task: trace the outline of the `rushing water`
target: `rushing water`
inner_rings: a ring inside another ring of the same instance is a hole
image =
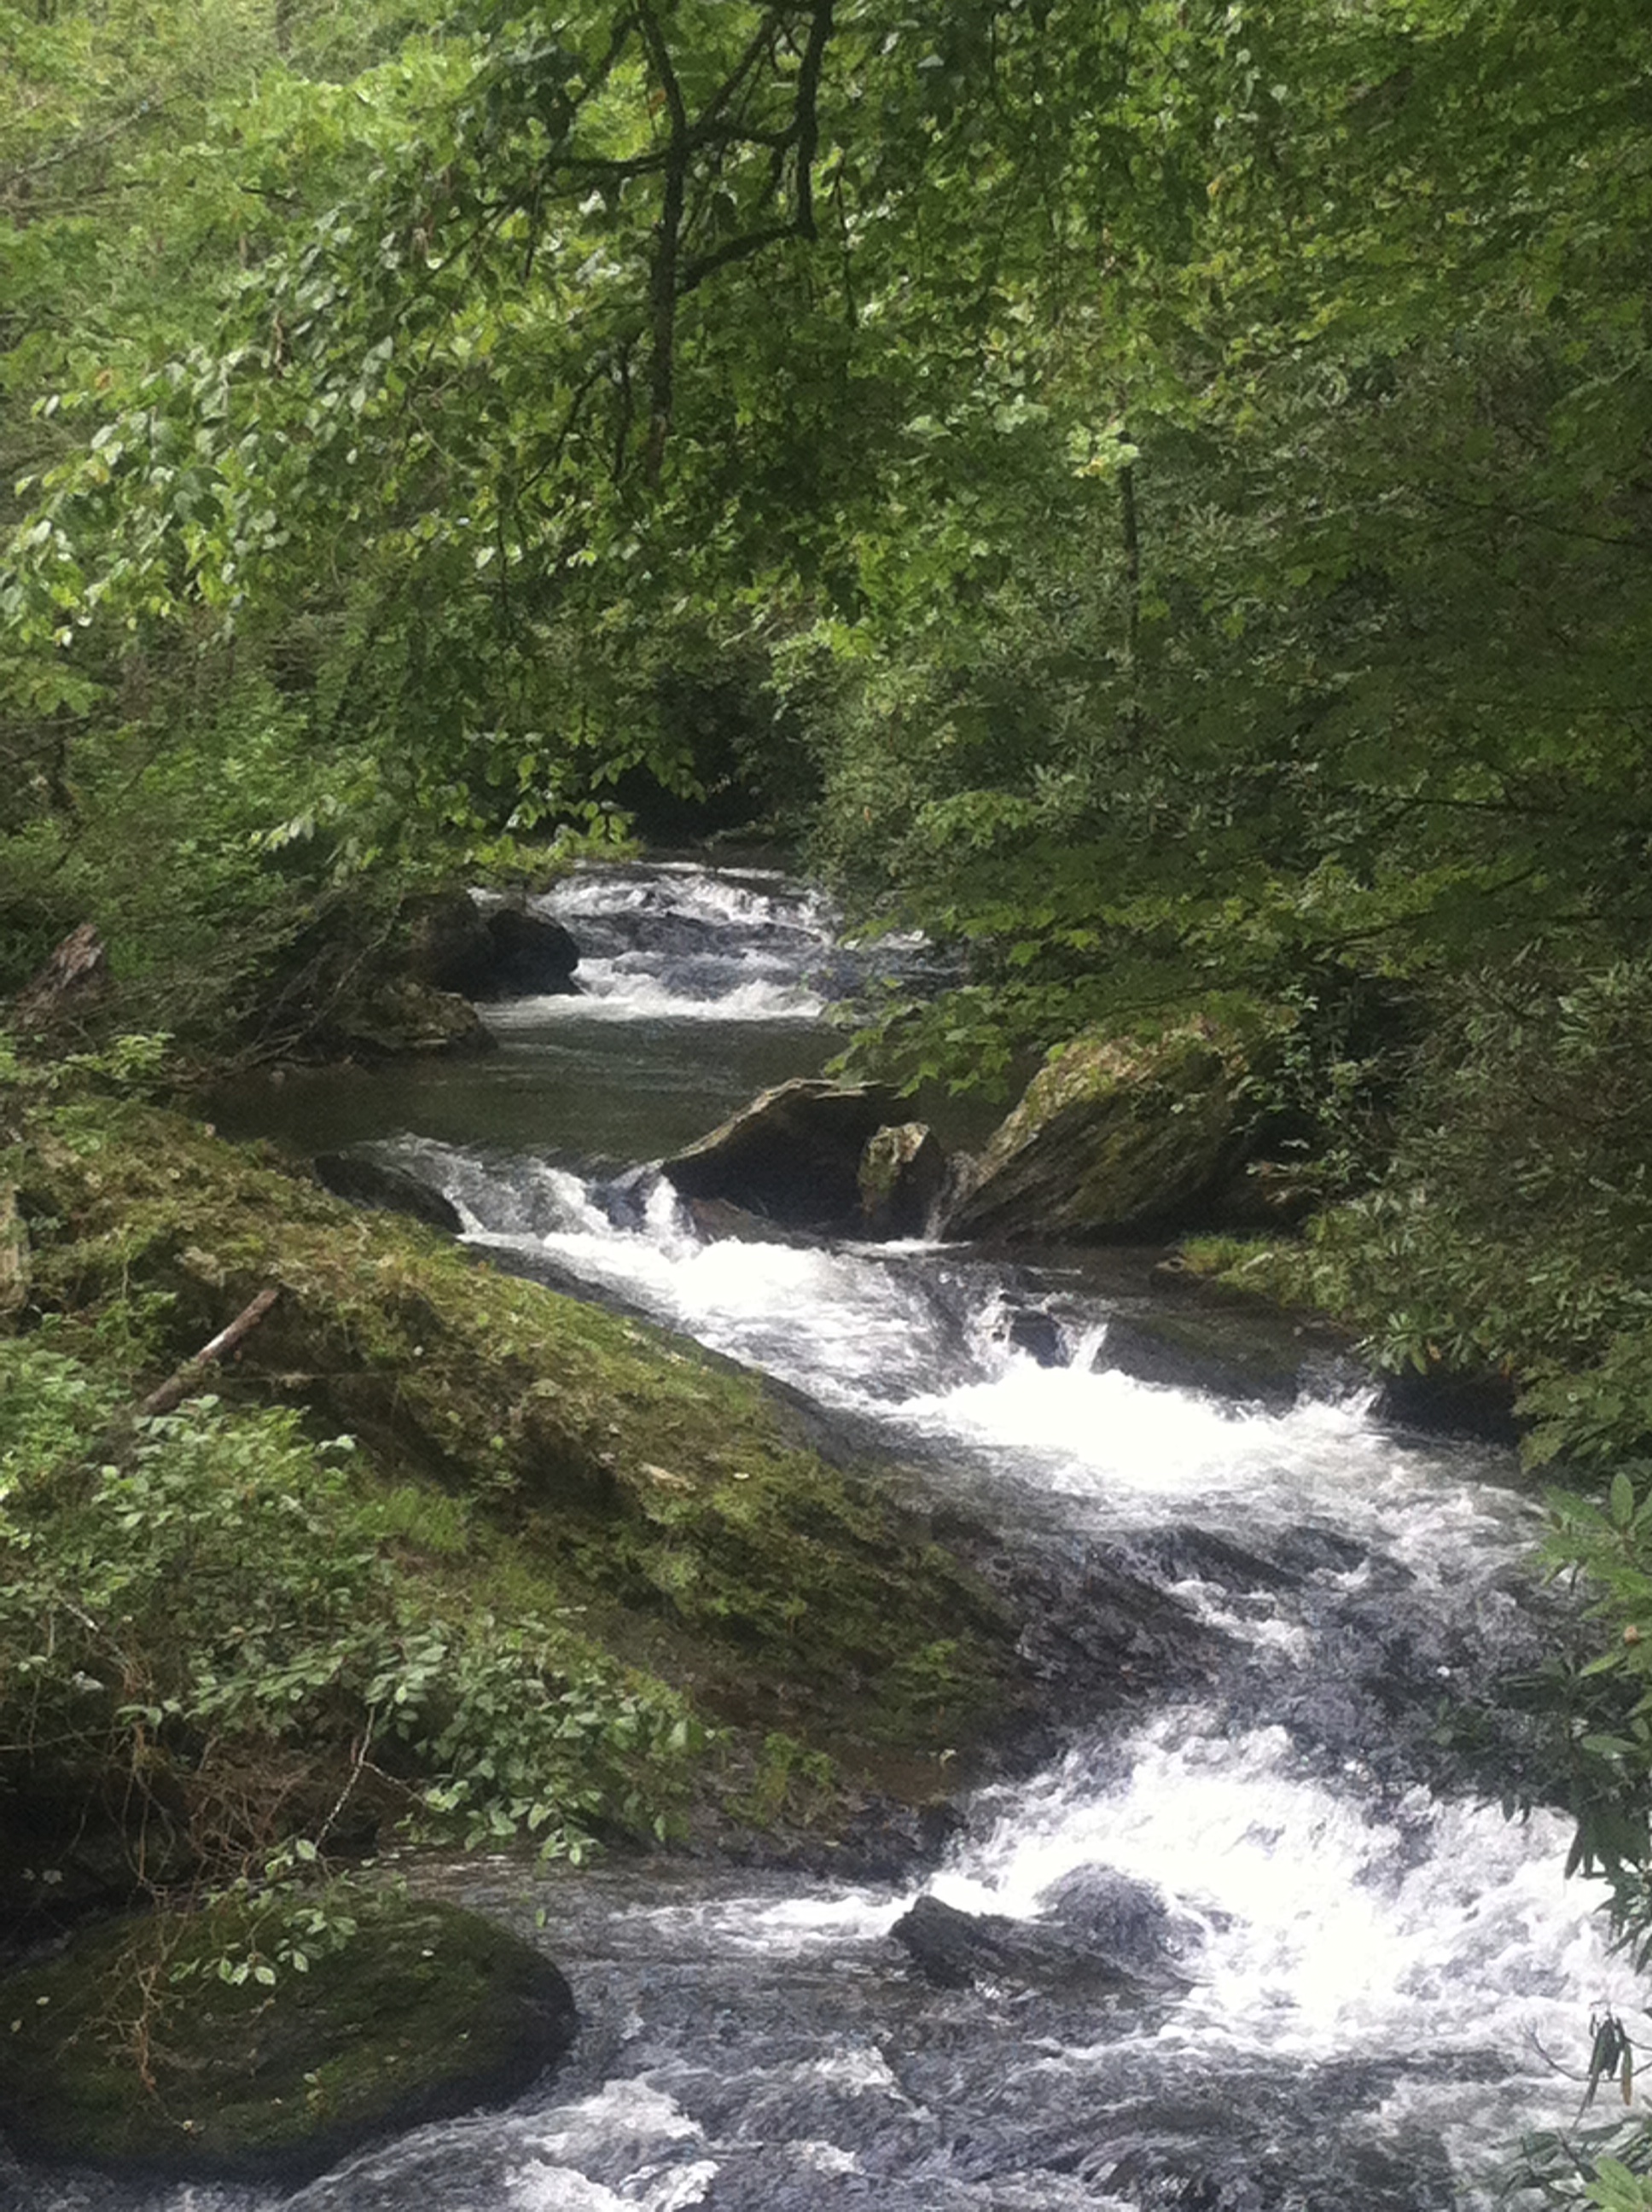
[[[1065,1753],[1030,1781],[981,1791],[933,1876],[901,1887],[663,1863],[570,1876],[504,1860],[447,1875],[448,1887],[548,1944],[574,1982],[586,2028],[564,2069],[511,2111],[431,2127],[358,2158],[287,2200],[292,2212],[787,2212],[864,2205],[902,2212],[1449,2212],[1489,2205],[1496,2158],[1521,2129],[1571,2119],[1591,2007],[1632,2001],[1624,1971],[1603,1954],[1589,1889],[1562,1880],[1565,1827],[1552,1815],[1515,1825],[1442,1772],[1430,1747],[1441,1701],[1475,1696],[1533,1650],[1535,1595],[1520,1564],[1532,1513],[1495,1455],[1385,1434],[1360,1401],[1325,1389],[1288,1405],[1244,1405],[1136,1381],[1109,1363],[1107,1334],[1132,1301],[1112,1285],[930,1248],[704,1243],[659,1182],[623,1170],[707,1124],[760,1079],[819,1064],[819,1007],[847,972],[820,905],[778,878],[635,869],[590,872],[549,900],[583,942],[585,997],[514,1003],[493,1016],[506,1048],[462,1096],[438,1086],[301,1094],[302,1119],[383,1139],[458,1202],[472,1237],[526,1264],[545,1261],[784,1379],[932,1470],[1013,1544],[1129,1562],[1181,1607],[1213,1654],[1161,1699],[1104,1727],[1072,1713]],[[1018,1981],[932,1988],[889,1934],[921,1887],[955,1906],[1084,1938],[1087,1914],[1125,1902],[1145,1984],[1133,1997]],[[264,2212],[260,2192],[213,2185],[148,2191],[94,2178],[17,2176],[15,2203],[46,2212]],[[1054,1317],[1067,1364],[1037,1365],[1006,1324],[1033,1297]]]

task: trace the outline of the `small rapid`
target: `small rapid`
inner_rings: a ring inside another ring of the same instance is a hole
[[[1060,1753],[1029,1778],[976,1792],[942,1862],[923,1882],[855,1881],[666,1860],[571,1874],[505,1860],[409,1871],[544,1942],[573,1981],[586,2027],[564,2069],[510,2112],[440,2124],[361,2155],[285,2201],[289,2212],[803,2212],[853,2205],[916,2212],[1485,2212],[1500,2159],[1521,2130],[1574,2119],[1592,2009],[1635,2004],[1632,1977],[1603,1947],[1594,1887],[1563,1878],[1567,1825],[1552,1814],[1511,1822],[1440,1749],[1453,1711],[1470,1707],[1518,1749],[1520,1726],[1497,1706],[1504,1678],[1534,1664],[1559,1617],[1525,1565],[1536,1515],[1497,1453],[1391,1434],[1345,1376],[1308,1374],[1295,1398],[1222,1396],[1140,1379],[1108,1347],[1152,1297],[1063,1260],[1012,1265],[938,1246],[708,1241],[665,1182],[557,1100],[538,1144],[402,1124],[382,1141],[459,1206],[468,1239],[506,1264],[584,1285],[780,1378],[1020,1548],[1060,1565],[1078,1614],[1108,1573],[1150,1583],[1186,1631],[1190,1663],[1121,1717],[1065,1711]],[[629,1036],[639,1092],[677,1066],[685,1034],[712,1039],[740,1024],[804,1038],[847,973],[825,905],[780,878],[680,869],[590,870],[544,902],[581,939],[584,998],[516,1002],[490,1017],[507,1040]],[[891,1932],[924,1894],[1013,1944],[1019,1929],[1079,1968],[1099,1927],[1138,1970],[1119,1987],[1061,1972],[938,1987],[920,1976]],[[258,2191],[24,2176],[16,2203],[39,2212],[269,2212]],[[1032,1310],[1048,1325],[1036,1358],[1013,1322]]]

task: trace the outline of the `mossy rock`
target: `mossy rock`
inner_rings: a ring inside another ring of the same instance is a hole
[[[232,1985],[212,1971],[219,1957],[242,1958],[260,1934],[241,1907],[155,1915],[88,1933],[60,1956],[0,1983],[0,2116],[11,2146],[24,2158],[179,2179],[230,2179],[297,2185],[368,2139],[518,2096],[574,2042],[579,2022],[565,1979],[549,1960],[489,1920],[442,1904],[392,1902],[363,1913],[355,1936],[302,1972],[283,1965],[270,1986],[251,1975]]]
[[[1143,1240],[1192,1225],[1242,1160],[1248,1127],[1238,1090],[1246,1069],[1237,1046],[1200,1024],[1178,1030],[1151,1043],[1090,1033],[1053,1052],[966,1177],[941,1226],[946,1237],[1016,1241]]]
[[[494,1049],[496,1042],[470,1001],[459,995],[412,981],[398,981],[380,984],[337,1011],[321,1039],[330,1051],[373,1059],[393,1058],[407,1054],[458,1055],[482,1054]]]
[[[865,1146],[859,1165],[858,1180],[864,1227],[869,1235],[894,1237],[921,1237],[946,1182],[946,1157],[938,1140],[926,1124],[916,1121],[880,1127]]]

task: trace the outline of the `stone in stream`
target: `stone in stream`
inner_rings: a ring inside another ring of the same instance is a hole
[[[857,1174],[865,1234],[877,1237],[914,1238],[926,1235],[946,1180],[946,1158],[939,1142],[926,1124],[915,1121],[879,1127],[865,1144]]]
[[[1073,1868],[1040,1893],[1040,1910],[1076,1939],[1081,1939],[1113,1964],[1150,1978],[1179,1979],[1171,1963],[1198,1936],[1195,1923],[1173,1916],[1158,1888],[1102,1864],[1085,1863]]]
[[[574,978],[580,954],[574,939],[560,922],[529,909],[506,904],[488,915],[486,927],[493,957],[492,970],[477,995],[490,998],[519,995],[576,995],[580,988]]]
[[[450,890],[411,902],[404,912],[409,932],[408,969],[412,979],[424,986],[476,1000],[522,995],[569,995],[579,992],[573,975],[580,959],[579,945],[560,921],[508,902],[487,908],[465,890]]]
[[[10,1976],[0,1987],[0,2012],[27,2030],[0,2034],[0,2109],[8,2141],[22,2157],[180,2182],[222,2179],[295,2188],[368,2139],[513,2099],[570,2048],[580,2024],[568,1984],[550,1960],[493,1922],[450,1905],[385,1897],[355,1904],[358,1931],[335,1951],[316,1941],[306,1972],[282,1957],[278,1915],[265,1899],[100,1927],[82,1936],[60,1956]],[[220,1978],[218,1960],[264,1965],[237,1983]]]
[[[1048,1369],[1062,1368],[1070,1364],[1070,1350],[1061,1323],[1046,1307],[1018,1304],[1006,1300],[993,1331],[998,1340],[1029,1357],[1038,1366]]]
[[[1163,1960],[1127,1962],[1108,1950],[1103,1929],[964,1912],[927,1893],[896,1923],[890,1932],[926,1978],[937,1987],[963,1990],[986,1981],[1072,1997],[1126,1997],[1145,1996],[1151,1985],[1163,1989],[1186,1986]]]
[[[1173,1032],[1151,1046],[1093,1032],[1051,1053],[1025,1095],[964,1175],[939,1224],[947,1237],[1058,1240],[1146,1237],[1211,1221],[1214,1200],[1245,1157],[1248,1126],[1239,1092],[1246,1066],[1236,1047],[1200,1026]]]
[[[853,1228],[860,1213],[860,1160],[868,1141],[890,1118],[893,1096],[884,1085],[846,1086],[819,1079],[796,1079],[762,1093],[747,1107],[705,1137],[661,1164],[663,1173],[685,1199],[724,1200],[784,1226],[827,1231]]]

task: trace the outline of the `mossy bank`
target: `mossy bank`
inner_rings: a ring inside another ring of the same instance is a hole
[[[920,1803],[948,1789],[989,1733],[1011,1726],[1028,1697],[1006,1610],[888,1480],[823,1462],[759,1381],[678,1338],[494,1273],[425,1228],[350,1209],[263,1156],[224,1145],[201,1122],[135,1101],[21,1082],[10,1092],[3,1182],[15,1192],[19,1283],[0,1340],[3,1539],[18,1572],[0,1617],[0,1699],[9,1711],[3,1785],[33,1840],[0,1867],[11,1902],[245,1864],[296,1834],[331,1853],[366,1849],[392,1830],[464,1842],[522,1837],[578,1852],[590,1838],[735,1837],[744,1828],[841,1833],[876,1792]],[[132,1418],[151,1388],[266,1289],[277,1297],[227,1370],[161,1419]]]

